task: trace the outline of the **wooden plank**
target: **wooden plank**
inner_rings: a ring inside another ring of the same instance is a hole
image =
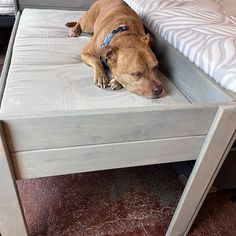
[[[18,11],[20,12],[20,10],[18,6],[18,0],[13,0],[14,11],[15,15],[19,12]]]
[[[44,150],[12,153],[12,160],[17,178],[19,179],[66,174],[82,172],[94,171],[126,167],[137,166],[170,162],[196,159],[203,143],[205,139],[205,136],[195,136],[193,137],[177,138],[156,140],[135,142],[119,143],[103,145],[98,145],[78,147],[66,148],[60,149]]]
[[[27,236],[27,231],[23,213],[20,202],[16,185],[15,184],[15,178],[12,169],[5,142],[4,141],[3,131],[0,124],[0,236]]]
[[[236,110],[235,106],[227,107],[220,107],[202,148],[190,177],[185,188],[181,198],[166,234],[168,236],[172,236],[187,235],[188,232],[204,200],[215,178],[235,139],[236,121]]]
[[[49,8],[56,9],[63,9],[86,10],[96,1],[94,0],[66,0],[68,1],[60,0],[39,0],[41,1],[35,0],[19,0],[19,6],[20,10],[23,10],[25,8],[44,8],[51,9]]]
[[[110,113],[82,113],[75,115],[28,118],[4,119],[4,127],[10,151],[26,151],[43,149],[69,147],[73,146],[90,145],[124,142],[150,140],[173,137],[181,137],[197,135],[203,135],[207,134],[215,114],[217,108],[211,107],[199,108],[189,107],[185,109],[152,109],[139,111],[134,109],[121,109],[121,111],[115,109],[111,109]]]
[[[154,37],[155,45],[155,51],[160,62],[160,66],[165,74],[166,74],[181,91],[187,98],[194,102],[221,102],[236,101],[236,95],[228,91],[218,84],[212,79],[208,76],[199,68],[185,57],[175,48],[171,45],[159,35],[152,30],[148,29]]]

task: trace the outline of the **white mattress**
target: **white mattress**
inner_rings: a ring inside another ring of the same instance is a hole
[[[125,0],[142,18],[145,24],[164,38],[211,77],[224,87],[236,93],[236,0],[150,0]]]
[[[105,90],[99,88],[93,84],[93,72],[91,68],[83,63],[80,56],[82,49],[88,42],[90,38],[87,36],[81,36],[77,38],[68,38],[68,29],[64,26],[67,21],[76,21],[84,12],[65,11],[57,10],[47,10],[25,9],[22,14],[13,50],[13,55],[1,106],[1,112],[8,114],[32,114],[40,112],[57,111],[65,111],[76,110],[132,107],[159,106],[166,104],[188,103],[187,99],[175,88],[173,84],[166,79],[160,74],[165,84],[167,95],[159,99],[147,99],[131,93],[124,89],[117,91],[113,91],[109,88]]]
[[[10,15],[14,14],[13,1],[11,0],[0,0],[0,15]]]

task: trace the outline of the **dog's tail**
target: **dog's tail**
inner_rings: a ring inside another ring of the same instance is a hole
[[[67,22],[65,25],[70,28],[74,27],[77,23],[78,22]]]

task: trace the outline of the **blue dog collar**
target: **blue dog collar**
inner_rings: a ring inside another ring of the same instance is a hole
[[[109,45],[110,42],[116,33],[126,31],[128,30],[128,26],[126,25],[120,25],[117,29],[113,30],[105,39],[101,46],[102,47]]]

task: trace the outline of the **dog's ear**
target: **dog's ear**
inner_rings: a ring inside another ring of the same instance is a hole
[[[151,48],[153,45],[153,40],[150,34],[145,34],[145,35],[140,37],[140,40],[145,43],[149,45]]]
[[[107,46],[102,47],[99,52],[100,57],[105,59],[110,60],[114,62],[116,61],[117,57],[117,52],[118,48],[116,47],[112,47],[111,45],[107,45]]]

